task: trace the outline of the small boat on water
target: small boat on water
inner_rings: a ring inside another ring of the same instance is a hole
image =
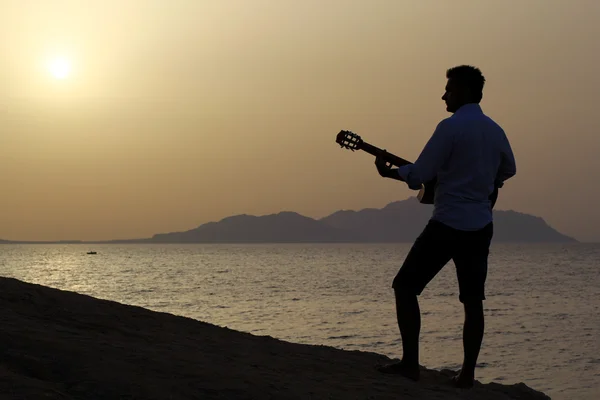
[[[94,255],[98,253],[95,251],[90,251],[86,253],[89,255]]]

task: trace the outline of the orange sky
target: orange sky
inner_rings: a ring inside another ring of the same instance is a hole
[[[446,68],[465,63],[480,67],[487,79],[482,109],[505,128],[517,157],[518,175],[501,190],[497,208],[536,214],[562,232],[586,241],[600,241],[599,173],[600,121],[595,115],[600,104],[600,75],[597,71],[600,6],[599,1],[456,1],[342,0],[287,2],[278,0],[200,1],[128,0],[32,2],[3,0],[0,4],[0,172],[0,238],[18,240],[94,240],[148,237],[155,233],[190,229],[206,222],[241,213],[260,215],[289,209],[316,218],[338,210],[380,206],[415,194],[403,184],[378,177],[371,155],[341,150],[333,141],[339,129],[352,129],[366,140],[413,161],[441,118],[447,117],[442,99]],[[46,64],[59,55],[72,62],[72,74],[59,81],[49,73]]]

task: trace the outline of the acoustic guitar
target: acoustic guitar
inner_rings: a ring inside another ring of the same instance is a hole
[[[412,163],[406,160],[366,142],[357,134],[347,130],[341,130],[336,136],[336,142],[343,148],[350,149],[351,151],[360,150],[364,151],[376,157],[380,156],[391,166],[400,167]],[[437,180],[435,177],[433,180],[423,184],[417,196],[420,203],[425,204],[434,204],[435,191],[437,184]],[[496,187],[490,196],[491,206],[493,208],[497,199],[498,193],[498,188]]]

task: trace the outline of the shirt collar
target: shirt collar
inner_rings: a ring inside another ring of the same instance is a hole
[[[454,114],[471,113],[483,113],[482,109],[478,103],[467,103],[460,107]]]

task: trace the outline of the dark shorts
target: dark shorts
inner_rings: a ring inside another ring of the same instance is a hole
[[[479,231],[465,231],[457,230],[437,221],[430,220],[413,245],[402,266],[394,279],[392,286],[395,290],[407,290],[419,296],[426,286],[449,261],[453,260],[456,267],[459,287],[459,300],[463,303],[468,300],[485,300],[485,283],[487,275],[487,265],[490,245],[493,234],[493,223],[491,222]]]

